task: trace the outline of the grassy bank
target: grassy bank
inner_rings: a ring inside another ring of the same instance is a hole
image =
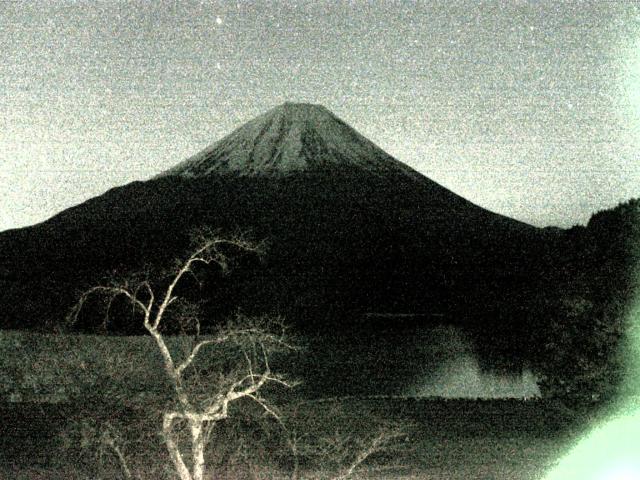
[[[487,401],[387,398],[349,399],[297,403],[295,414],[287,419],[288,429],[304,432],[314,431],[330,436],[337,430],[355,437],[368,435],[372,418],[395,421],[408,426],[407,435],[390,454],[372,457],[360,471],[360,475],[367,478],[484,479],[501,479],[526,480],[539,478],[565,450],[577,428],[550,404],[542,401]],[[172,478],[161,467],[167,464],[161,438],[155,434],[160,425],[149,419],[147,425],[141,426],[140,417],[132,411],[108,410],[72,404],[3,404],[0,413],[6,433],[2,440],[0,461],[3,478],[66,478],[119,478],[116,464],[107,455],[100,460],[94,451],[83,449],[73,439],[73,426],[97,418],[109,418],[112,423],[137,425],[135,432],[125,443],[133,465],[142,478]],[[251,419],[243,412],[239,412],[219,429],[212,439],[210,461],[222,478],[286,478],[291,464],[278,426]],[[322,477],[322,464],[310,460],[305,465],[307,478]],[[149,433],[141,444],[137,437],[143,430]]]

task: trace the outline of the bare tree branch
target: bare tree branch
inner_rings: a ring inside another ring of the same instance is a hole
[[[135,307],[139,308],[145,316],[145,318],[150,314],[151,304],[146,305],[138,299],[126,287],[118,286],[95,286],[82,294],[78,301],[71,310],[67,317],[68,322],[72,325],[77,322],[79,314],[91,296],[98,294],[102,294],[106,296],[108,300],[108,304],[105,315],[105,324],[108,320],[110,307],[115,298],[121,295],[125,296],[132,304]]]
[[[389,428],[383,428],[358,451],[353,459],[341,473],[331,479],[332,480],[345,480],[350,477],[351,477],[355,470],[360,466],[370,457],[375,454],[385,450],[390,443],[406,435],[407,434],[397,427]]]
[[[176,375],[181,375],[185,369],[189,367],[192,363],[201,349],[206,346],[209,345],[219,344],[220,343],[219,339],[211,339],[207,340],[203,340],[197,343],[192,349],[184,361],[179,364],[175,369]]]

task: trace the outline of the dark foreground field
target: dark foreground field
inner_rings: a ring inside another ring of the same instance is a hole
[[[290,429],[301,432],[321,430],[330,436],[335,431],[359,436],[368,434],[372,418],[392,420],[407,426],[407,434],[392,451],[372,457],[356,474],[355,478],[411,478],[447,480],[478,479],[539,479],[568,447],[581,427],[574,422],[568,422],[566,416],[551,404],[541,401],[494,400],[490,401],[380,398],[334,400],[300,403],[288,422]],[[90,408],[79,414],[80,406],[67,404],[58,405],[5,403],[0,406],[2,433],[0,440],[0,475],[2,479],[52,479],[123,478],[107,452],[101,456],[90,440],[78,432],[77,425],[86,424],[96,415],[119,425],[141,421],[134,415],[106,413]],[[240,411],[234,425],[245,422],[240,428],[222,427],[218,436],[212,439],[210,464],[218,467],[209,478],[287,478],[290,465],[286,460],[282,439],[272,426],[266,428],[247,420]],[[152,435],[141,442],[130,439],[124,446],[130,456],[133,469],[141,478],[159,480],[172,478],[162,464],[166,462],[160,437]],[[322,463],[303,462],[303,478],[323,478]],[[248,454],[238,454],[243,448]],[[150,432],[157,427],[150,425]]]

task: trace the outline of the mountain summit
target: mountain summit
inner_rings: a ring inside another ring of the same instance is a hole
[[[212,145],[160,175],[167,176],[177,175],[190,178],[197,178],[215,174],[259,175],[280,176],[303,171],[315,171],[337,166],[380,174],[399,172],[412,176],[419,176],[418,173],[389,155],[373,143],[357,132],[323,106],[303,103],[284,103],[255,118]]]

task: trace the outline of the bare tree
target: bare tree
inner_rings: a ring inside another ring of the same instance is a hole
[[[188,277],[197,277],[197,268],[216,265],[224,274],[229,269],[229,258],[225,252],[232,248],[247,252],[260,253],[260,246],[241,237],[223,237],[205,231],[194,235],[192,252],[186,259],[179,261],[162,282],[154,282],[147,276],[93,287],[82,294],[70,314],[70,320],[74,322],[91,296],[99,295],[107,300],[105,323],[109,321],[111,306],[116,299],[123,298],[131,305],[133,311],[141,320],[145,330],[152,338],[162,359],[162,367],[171,386],[172,401],[162,414],[162,435],[175,470],[181,480],[203,480],[206,471],[205,450],[215,425],[229,416],[229,406],[242,399],[253,401],[267,414],[277,418],[279,413],[261,396],[261,391],[267,384],[278,384],[289,388],[294,383],[272,372],[269,359],[274,352],[293,348],[288,342],[282,319],[269,317],[251,318],[238,314],[235,319],[211,334],[202,335],[198,308],[177,294],[180,284]],[[242,360],[225,373],[206,367],[204,352],[217,349],[220,363],[225,363],[225,352],[232,349],[239,353]],[[189,344],[180,343],[181,348],[173,348],[166,335],[167,328],[177,326],[188,336]],[[180,433],[186,431],[188,440],[186,447]],[[120,460],[124,459],[123,454],[110,445]]]
[[[348,436],[344,437],[339,435],[333,438],[331,444],[331,448],[336,450],[339,456],[344,456],[345,460],[344,465],[331,480],[345,480],[351,477],[357,469],[361,466],[372,456],[376,454],[388,451],[393,443],[399,439],[405,437],[406,433],[403,428],[398,425],[387,425],[374,432],[369,438],[357,439],[355,448],[350,445],[352,439]],[[350,452],[347,456],[344,454]]]
[[[399,447],[401,440],[407,440],[409,426],[405,423],[378,418],[367,414],[361,429],[347,421],[349,414],[344,411],[338,400],[331,401],[329,412],[321,414],[324,422],[313,421],[311,426],[300,417],[308,416],[300,411],[303,404],[294,405],[287,413],[286,442],[292,456],[293,462],[290,480],[298,480],[304,477],[300,464],[310,462],[320,464],[320,474],[313,477],[329,480],[346,480],[353,477],[357,471],[372,457],[378,454],[391,453]],[[334,424],[336,428],[327,430],[325,424]],[[316,406],[317,402],[302,402],[310,406]]]
[[[80,442],[83,450],[93,452],[97,465],[103,466],[112,462],[115,460],[125,480],[133,480],[134,477],[131,470],[129,461],[124,451],[126,442],[120,430],[109,421],[93,422],[85,420],[75,425],[81,438]]]

